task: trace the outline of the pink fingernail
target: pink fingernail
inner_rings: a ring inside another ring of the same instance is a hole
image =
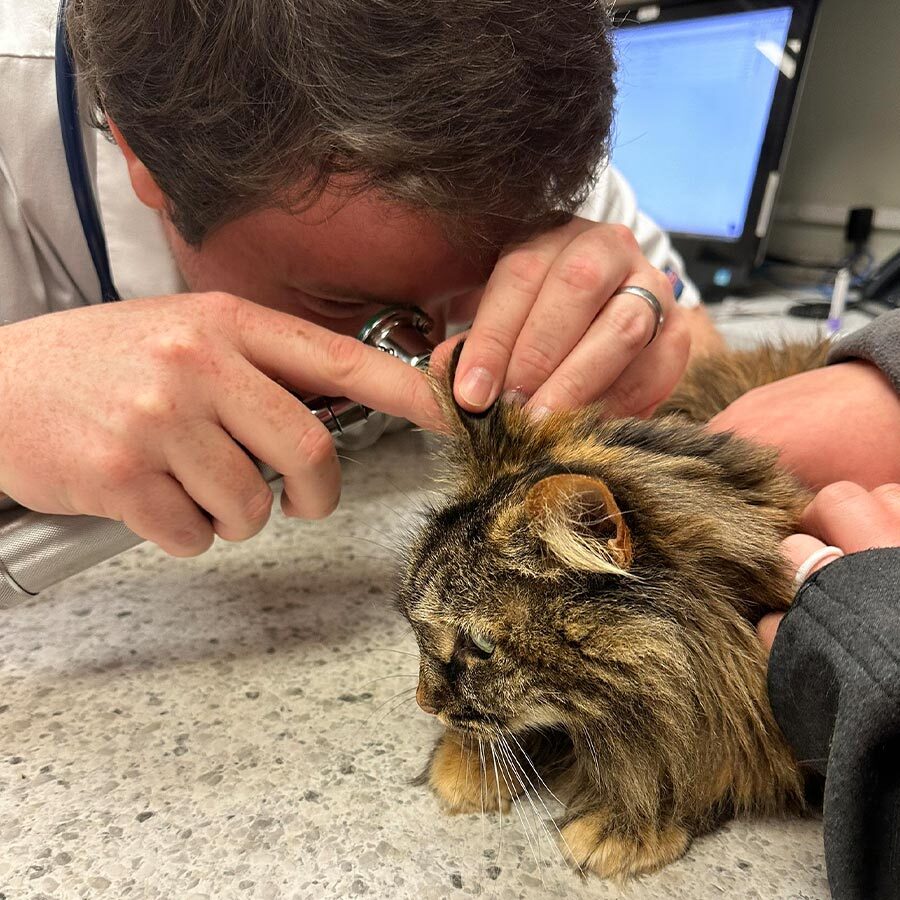
[[[536,421],[541,421],[551,414],[552,410],[546,406],[541,406],[531,410],[531,417]]]
[[[509,405],[520,407],[524,406],[528,402],[529,396],[524,390],[520,388],[509,390],[503,394],[503,401]]]
[[[486,406],[492,395],[494,385],[491,373],[483,367],[476,367],[467,374],[459,387],[459,394],[463,401],[473,407],[480,409]]]

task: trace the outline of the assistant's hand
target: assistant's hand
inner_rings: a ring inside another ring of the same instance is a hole
[[[440,420],[424,375],[379,350],[294,317],[224,294],[199,294],[128,301],[46,315],[0,328],[0,489],[28,508],[47,513],[84,514],[115,518],[175,556],[195,555],[209,547],[215,533],[228,540],[242,540],[258,532],[269,516],[273,495],[244,449],[285,475],[282,509],[289,515],[316,519],[332,512],[340,495],[340,471],[332,438],[326,428],[276,378],[307,396],[319,394],[344,396],[431,428]]]
[[[870,492],[853,483],[839,482],[824,488],[809,505],[802,518],[803,533],[790,536],[782,544],[783,552],[790,562],[793,571],[797,570],[818,551],[831,546],[838,548],[845,554],[876,548],[900,546],[900,484],[885,484]],[[762,619],[758,627],[759,636],[767,650],[771,649],[783,614],[769,614]],[[813,568],[814,572],[838,558],[832,555]]]
[[[756,389],[741,397],[711,421],[709,426],[712,431],[730,431],[752,441],[777,448],[780,452],[781,463],[814,490],[839,481],[849,480],[871,488],[883,483],[900,481],[900,399],[886,377],[873,365],[858,360],[830,366],[791,377]]]
[[[622,225],[600,224],[577,218],[566,225],[504,251],[488,281],[464,349],[455,379],[455,396],[462,406],[474,412],[488,407],[504,390],[524,396],[531,410],[573,408],[604,398],[614,415],[647,414],[669,394],[685,369],[690,349],[690,334],[667,277],[645,259],[631,231]],[[647,302],[633,295],[615,295],[625,285],[641,286],[655,294],[664,308],[665,324],[655,341],[648,346],[656,320]]]

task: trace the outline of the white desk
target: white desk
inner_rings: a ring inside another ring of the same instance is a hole
[[[788,309],[797,302],[810,300],[812,295],[807,289],[747,298],[728,298],[721,303],[709,304],[708,309],[718,328],[731,346],[740,347],[752,346],[763,340],[812,340],[825,335],[825,320],[804,319],[788,315]],[[860,311],[850,310],[844,315],[842,333],[849,333],[872,321],[872,317]]]

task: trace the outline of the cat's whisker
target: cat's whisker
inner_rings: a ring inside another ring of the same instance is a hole
[[[482,843],[486,845],[486,827],[485,804],[485,786],[487,775],[485,765],[483,742],[482,738],[478,735],[479,754],[479,758],[481,770],[480,793],[482,830]]]
[[[532,788],[537,799],[540,803],[564,846],[569,853],[569,858],[574,862],[575,856],[562,833],[557,823],[537,789],[533,785],[528,775],[515,756],[504,738],[508,753],[524,778]],[[563,804],[549,788],[532,761],[512,731],[505,729],[517,744],[522,754],[546,790],[558,803]],[[545,828],[552,843],[554,843],[552,834],[544,823]],[[584,874],[582,867],[575,863],[580,873]]]
[[[392,554],[396,554],[396,548],[391,548],[375,540],[358,535],[349,535],[353,541],[358,541],[373,545],[383,550],[387,553]],[[388,559],[388,557],[369,557],[375,560],[382,561]]]
[[[393,648],[384,648],[376,647],[374,648],[367,648],[368,651],[373,652],[391,652],[412,657],[418,659],[420,654]]]
[[[400,698],[400,702],[395,706],[380,720],[375,725],[381,724],[389,714],[396,710],[404,702],[412,698],[415,688],[409,687],[401,690],[385,700],[374,709],[366,720],[364,724],[368,725],[374,716],[388,705]]]
[[[511,786],[507,779],[503,765],[502,757],[499,755],[496,740],[490,740],[488,746],[494,764],[495,772],[495,783],[498,799],[498,808],[502,803],[501,780],[512,796],[513,792]],[[518,817],[530,849],[534,856],[534,850],[531,841],[530,832],[522,818],[521,810],[511,797],[511,808],[515,808]],[[536,865],[540,868],[535,854],[535,859]]]
[[[529,755],[525,750],[513,731],[508,728],[503,728],[502,731],[507,735],[513,739],[522,755],[527,762],[542,786],[553,799],[561,805],[565,804],[554,794],[535,766]]]
[[[495,751],[499,751],[498,764],[501,768],[501,772],[505,772],[504,779],[512,797],[510,803],[514,804],[540,874],[545,889],[543,848],[539,829],[543,826],[530,797],[526,797],[534,814],[534,820],[529,823],[527,809],[518,802],[518,798],[524,791],[515,796],[514,786],[518,781],[520,788],[523,784],[516,777],[511,767],[500,737],[494,744]]]
[[[542,799],[530,781],[513,753],[511,748],[505,738],[501,738],[500,749],[505,756],[511,769],[522,787],[526,789],[522,792],[531,806],[536,822],[546,834],[552,849],[556,851],[557,847],[554,841],[553,836],[539,812],[534,802],[533,794],[540,803],[549,817],[550,813]]]
[[[468,769],[466,753],[466,745],[465,743],[467,736],[464,734],[462,744],[462,751],[458,757],[458,762],[454,787],[454,795],[456,792],[459,784],[460,774],[464,764],[466,765],[467,779],[468,777]]]
[[[405,491],[391,478],[383,473],[380,475],[387,483],[401,493],[413,503],[415,502],[412,497]],[[365,461],[351,457],[341,453],[337,453],[338,459],[361,466],[365,465]]]
[[[405,704],[414,700],[414,692],[408,695],[400,698],[375,724],[376,727],[380,726]]]
[[[421,519],[416,519],[407,517],[398,510],[392,507],[383,501],[376,498],[373,498],[377,504],[397,517],[400,523],[406,528],[411,530],[417,528],[421,523]],[[411,497],[409,497],[410,502],[414,503]]]
[[[591,735],[586,726],[582,726],[590,752],[591,761],[595,770],[598,781],[601,779],[601,774],[599,755],[595,746]]]
[[[374,528],[372,525],[366,522],[359,523],[376,536],[388,542],[385,544],[372,538],[364,537],[358,534],[352,533],[351,536],[354,540],[365,541],[379,547],[392,556],[392,558],[396,556],[397,552],[397,545],[391,546],[392,536],[379,529]]]
[[[511,797],[511,806],[515,809],[542,881],[542,885],[546,888],[542,863],[542,859],[539,859],[540,841],[535,825],[534,844],[532,840],[532,834],[521,807],[516,801],[516,795],[511,781],[507,774],[508,770],[505,765],[505,761],[502,753],[497,754],[501,747],[496,740],[492,744],[492,752]]]
[[[389,697],[385,700],[378,704],[372,712],[373,715],[380,711],[385,706],[393,701],[402,695],[410,693],[412,689],[411,687],[406,687]]]
[[[499,827],[499,842],[497,859],[499,864],[502,857],[503,835],[503,821],[502,804],[499,791],[500,781],[497,772],[497,763],[496,758],[492,750],[492,745],[489,741],[489,748],[494,770],[495,783],[495,787],[498,797]]]
[[[464,738],[465,743],[466,775],[464,785],[464,792],[467,798],[468,796],[469,773],[470,765],[470,758],[473,747],[474,735],[470,735],[466,734]]]
[[[382,478],[392,487],[403,495],[409,502],[412,508],[406,515],[408,519],[411,512],[413,517],[412,522],[416,525],[420,524],[422,517],[422,513],[419,509],[419,502],[410,494],[407,491],[400,487],[394,479],[382,473]],[[396,510],[392,510],[399,516],[402,515]]]
[[[415,500],[405,491],[390,477],[382,473],[381,477],[391,486],[402,494],[415,506]],[[345,454],[337,453],[337,459],[360,466],[365,466],[365,461],[351,457]],[[400,515],[399,511],[393,509],[384,504],[390,511]]]
[[[402,678],[418,680],[418,674],[406,673],[404,674],[398,674],[386,675],[375,678],[361,684],[360,687],[364,688],[385,680]]]

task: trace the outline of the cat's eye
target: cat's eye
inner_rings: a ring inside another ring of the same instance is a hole
[[[485,636],[474,631],[470,631],[468,634],[469,639],[474,646],[478,650],[486,657],[491,656],[495,649],[495,644]]]

